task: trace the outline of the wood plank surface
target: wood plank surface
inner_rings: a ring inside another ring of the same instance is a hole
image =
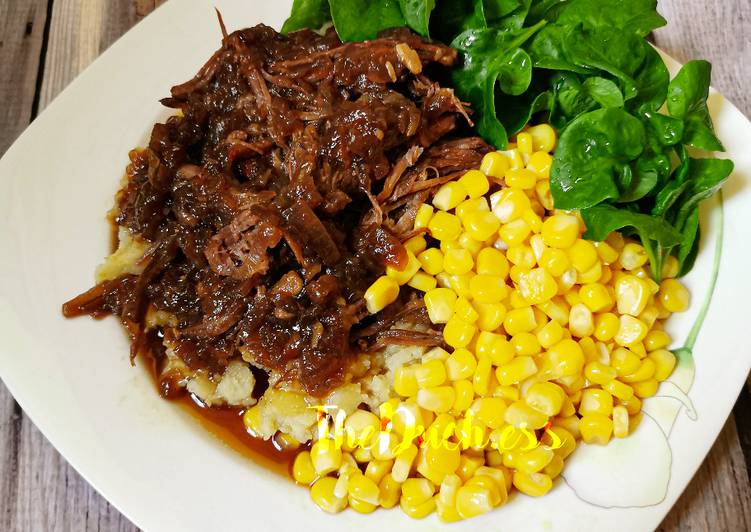
[[[156,7],[162,0],[0,0],[0,132],[0,155],[28,124],[75,76],[130,27]],[[4,387],[0,383],[0,531],[16,532],[79,531],[133,531],[138,530],[90,487],[59,455],[31,423]],[[654,41],[677,59],[704,58],[712,61],[714,68],[713,84],[749,117],[751,111],[751,3],[747,0],[724,0],[717,2],[702,0],[661,0],[659,10],[669,21],[669,26],[656,32]],[[751,396],[746,388],[714,447],[688,488],[660,527],[660,531],[736,531],[751,530],[751,489],[749,485],[749,459],[751,455]]]

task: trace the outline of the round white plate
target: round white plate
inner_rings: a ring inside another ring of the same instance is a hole
[[[379,511],[366,517],[349,511],[333,517],[318,511],[310,501],[307,491],[251,462],[222,445],[177,406],[159,398],[145,371],[129,367],[127,340],[116,320],[62,319],[60,304],[93,284],[93,269],[108,252],[109,229],[104,218],[127,162],[127,152],[145,140],[153,123],[167,115],[158,103],[172,85],[189,79],[220,44],[220,31],[212,8],[219,7],[230,30],[263,22],[278,28],[289,11],[291,1],[231,0],[186,0],[169,2],[127,34],[88,69],[36,120],[0,162],[0,376],[32,420],[75,468],[136,525],[151,531],[320,530],[434,530],[440,526],[435,516],[414,522],[397,511]],[[744,240],[751,222],[751,151],[747,148],[751,125],[736,108],[716,94],[710,100],[718,131],[738,169],[724,189],[724,246],[714,298],[694,348],[695,371],[690,361],[682,363],[673,384],[663,385],[658,397],[644,403],[649,415],[635,436],[611,446],[578,451],[566,476],[547,497],[536,499],[516,495],[509,504],[483,517],[452,526],[451,530],[646,530],[657,526],[697,469],[724,424],[751,366],[751,348],[736,336],[746,331],[751,285],[747,280],[751,249]],[[705,206],[703,216],[704,244],[695,269],[686,280],[694,295],[692,310],[671,321],[676,347],[683,344],[706,297],[718,244],[719,200]]]

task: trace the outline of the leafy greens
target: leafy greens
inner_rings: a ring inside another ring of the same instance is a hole
[[[707,105],[712,66],[704,61],[688,62],[672,81],[660,54],[644,39],[650,32],[666,23],[656,10],[656,0],[295,0],[283,33],[303,28],[317,29],[331,21],[343,42],[373,39],[384,29],[406,26],[425,38],[441,39],[461,52],[463,64],[452,73],[452,84],[458,96],[471,104],[477,132],[498,149],[505,149],[511,139],[539,114],[559,130],[560,137],[551,172],[551,191],[556,208],[580,211],[588,229],[584,237],[598,241],[615,229],[640,238],[649,256],[654,277],[659,280],[664,260],[671,254],[678,259],[682,275],[692,268],[700,238],[698,204],[719,189],[734,169],[728,160],[691,158],[689,149],[723,151],[723,146],[715,134]]]

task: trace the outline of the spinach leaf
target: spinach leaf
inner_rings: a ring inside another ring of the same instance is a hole
[[[568,210],[592,207],[605,200],[619,197],[620,191],[616,183],[631,173],[629,164],[643,152],[645,144],[645,128],[639,120],[621,109],[602,109],[581,115],[572,122],[561,135],[551,171],[551,191],[556,208]]]
[[[436,0],[436,5],[431,18],[431,34],[448,43],[452,42],[459,34],[471,29],[483,29],[488,27],[484,10],[483,0]]]
[[[523,94],[512,97],[500,91],[496,91],[495,104],[497,112],[497,116],[503,125],[507,132],[508,136],[512,136],[523,130],[534,114],[544,111],[550,110],[553,99],[553,94],[549,91],[543,90],[529,90]]]
[[[551,83],[555,97],[554,104],[551,110],[550,120],[552,125],[560,130],[566,127],[571,120],[581,114],[595,110],[599,108],[623,107],[623,97],[616,84],[609,80],[599,77],[586,78],[582,84],[578,75],[570,72],[559,72],[552,77]]]
[[[399,0],[401,11],[408,26],[417,33],[425,37],[429,37],[429,22],[431,13],[435,7],[435,0]]]
[[[453,47],[464,53],[464,67],[453,72],[454,86],[460,98],[471,103],[475,113],[477,132],[496,147],[502,148],[506,146],[508,139],[506,131],[496,115],[495,102],[495,91],[497,79],[502,78],[501,88],[517,94],[525,91],[531,80],[531,64],[526,53],[520,54],[515,51],[545,24],[541,21],[538,25],[515,32],[492,29],[468,30],[459,35],[452,43]]]
[[[493,20],[490,16],[487,10],[489,4],[494,3],[485,1],[486,11],[486,16],[489,26],[500,29],[515,30],[519,30],[524,26],[531,4],[532,0],[519,0],[519,4],[517,8],[500,18]]]
[[[340,39],[345,42],[354,41],[361,41],[376,38],[379,32],[388,28],[401,27],[407,25],[400,9],[398,0],[329,0],[333,22]]]
[[[668,157],[663,153],[659,151],[654,151],[651,147],[647,147],[640,157],[635,161],[633,171],[633,177],[627,188],[622,188],[617,203],[625,203],[637,201],[648,195],[661,182],[666,181],[670,173],[670,162]]]
[[[649,112],[644,115],[652,135],[662,146],[672,146],[680,142],[683,136],[684,128],[684,124],[681,120],[657,113],[653,113]]]
[[[597,241],[602,241],[613,231],[625,228],[633,228],[643,241],[654,241],[659,243],[665,248],[670,248],[680,243],[681,235],[674,227],[659,218],[625,209],[619,209],[611,205],[598,205],[593,207],[581,210],[581,215],[587,229],[584,234],[584,238]]]
[[[690,159],[687,174],[685,178],[686,187],[676,203],[677,211],[672,218],[675,226],[681,228],[698,204],[712,195],[723,185],[733,171],[734,166],[731,160],[720,159]]]
[[[685,120],[684,143],[697,148],[713,151],[724,151],[724,147],[715,135],[706,101],[708,96],[711,77],[711,64],[705,61],[691,61],[685,64],[676,76],[670,83],[668,88],[667,105],[670,115]]]
[[[637,113],[656,112],[665,104],[667,90],[670,80],[669,72],[658,52],[646,42],[642,42],[640,46],[644,51],[644,62],[633,75],[634,82],[637,90],[637,95],[629,104],[630,109]]]
[[[623,95],[616,84],[610,80],[600,77],[595,76],[586,79],[582,84],[582,91],[603,108],[611,108],[623,107],[624,103]]]
[[[658,14],[656,10],[657,0],[572,0],[562,11],[557,21],[557,23],[574,25],[581,24],[588,27],[608,27],[614,30],[623,30],[641,37],[645,37],[653,30],[666,24],[665,19]]]
[[[488,24],[491,25],[503,18],[513,13],[526,2],[529,3],[528,0],[483,0],[484,11]]]
[[[285,34],[305,28],[318,29],[331,20],[331,15],[328,0],[294,0],[290,15],[282,26],[281,33]]]
[[[699,211],[698,208],[694,208],[687,218],[681,230],[682,237],[679,245],[677,258],[679,263],[679,276],[683,276],[692,269],[698,254],[700,239]]]

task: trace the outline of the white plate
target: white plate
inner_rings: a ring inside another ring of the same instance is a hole
[[[231,30],[263,21],[278,28],[289,10],[290,1],[184,0],[169,2],[126,35],[79,77],[30,127],[0,161],[0,373],[7,386],[37,426],[76,469],[110,501],[141,528],[156,531],[189,531],[275,529],[433,530],[439,525],[435,517],[414,522],[397,511],[381,511],[366,517],[349,511],[332,518],[313,507],[307,492],[224,447],[175,405],[158,398],[146,372],[128,366],[128,342],[115,319],[97,322],[87,319],[63,320],[60,303],[91,286],[93,269],[107,252],[109,231],[104,219],[125,166],[129,149],[143,142],[154,122],[166,115],[158,103],[173,84],[189,79],[219,45],[220,35],[212,7],[220,7]],[[580,452],[566,475],[569,485],[560,481],[551,494],[539,500],[516,495],[510,504],[484,517],[450,527],[454,530],[646,530],[657,525],[686,486],[721,429],[751,366],[750,346],[735,339],[746,330],[751,287],[747,280],[751,251],[745,240],[751,221],[751,152],[747,148],[751,125],[729,102],[714,94],[710,103],[718,131],[738,169],[725,189],[725,231],[720,273],[711,307],[695,348],[695,380],[688,394],[698,415],[692,420],[676,398],[648,399],[644,408],[651,413],[637,435],[617,445]],[[687,281],[695,297],[691,312],[672,320],[672,333],[683,343],[705,297],[717,244],[718,200],[704,210],[704,249]],[[674,379],[687,392],[694,369],[684,363]],[[676,386],[664,384],[659,395],[679,396]]]

